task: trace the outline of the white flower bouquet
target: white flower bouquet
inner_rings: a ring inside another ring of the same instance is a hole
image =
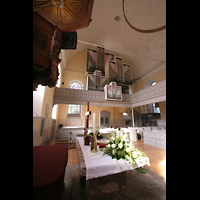
[[[139,150],[132,144],[130,144],[127,133],[123,133],[118,130],[116,134],[114,133],[113,132],[110,136],[109,134],[109,140],[107,145],[106,148],[101,149],[102,152],[112,157],[112,159],[116,158],[117,160],[121,159],[125,159],[128,161],[132,168],[142,173],[146,173],[144,169],[143,170],[143,166],[147,164],[150,165],[149,163],[149,159],[145,153]]]

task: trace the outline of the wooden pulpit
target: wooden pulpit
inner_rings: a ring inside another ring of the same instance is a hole
[[[40,84],[44,86],[54,87],[56,85],[58,78],[59,74],[58,69],[58,65],[61,60],[60,61],[59,57],[61,42],[61,33],[58,27],[57,27],[53,25],[41,16],[36,12],[33,12],[33,90],[34,92],[39,84]]]

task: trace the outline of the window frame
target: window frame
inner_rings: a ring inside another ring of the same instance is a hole
[[[67,107],[67,117],[66,115],[67,119],[69,117],[81,117],[82,115],[82,105],[70,104],[68,104]],[[83,89],[83,84],[78,80],[74,80],[69,83],[69,88],[72,89]],[[77,113],[69,113],[69,108],[70,110],[69,106],[71,106],[71,110],[73,106],[78,106],[76,107],[80,106],[80,107],[76,109],[81,111],[80,112],[79,114]],[[74,84],[75,83],[79,85],[78,88],[73,88],[72,84]]]
[[[80,105],[72,104],[68,104],[67,109],[67,117],[81,117],[82,113],[82,106]],[[69,107],[70,105],[75,106],[80,106],[80,114],[74,113],[68,113],[69,111]]]

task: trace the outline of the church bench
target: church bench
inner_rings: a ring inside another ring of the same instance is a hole
[[[64,178],[65,171],[68,159],[68,144],[64,144],[63,145],[59,145],[37,146],[33,146],[33,200],[60,200],[63,188]]]

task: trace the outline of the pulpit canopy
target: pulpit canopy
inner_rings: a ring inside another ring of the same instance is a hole
[[[57,26],[61,29],[79,29],[87,27],[92,20],[91,17],[92,9],[94,0],[64,0],[33,0],[33,11],[36,11],[42,16],[55,26]]]

